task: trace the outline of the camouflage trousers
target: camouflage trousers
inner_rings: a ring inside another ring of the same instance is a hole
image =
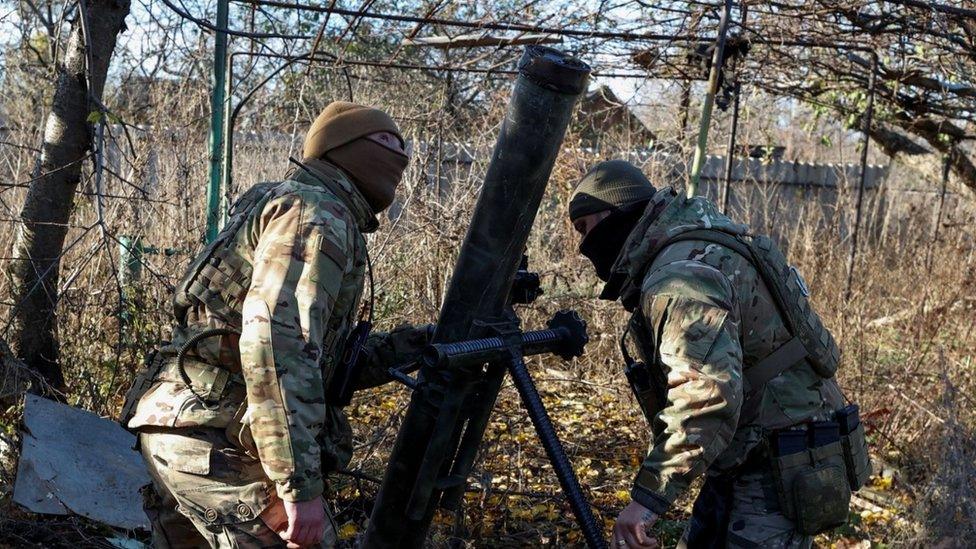
[[[152,480],[143,490],[144,507],[152,527],[153,546],[161,549],[210,547],[215,549],[240,548],[284,548],[286,544],[259,516],[277,500],[273,484],[265,475],[259,462],[233,446],[222,430],[207,428],[145,431],[139,433],[140,447]],[[321,548],[333,548],[336,543],[336,527],[327,509],[326,514],[330,521]]]
[[[736,548],[809,549],[812,545],[813,538],[796,531],[795,523],[782,514],[776,494],[771,471],[765,468],[740,473],[731,477],[709,473],[693,508],[692,516],[678,546],[682,549],[715,548]]]

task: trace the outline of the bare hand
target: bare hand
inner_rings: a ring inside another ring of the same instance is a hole
[[[631,549],[646,548],[655,548],[659,546],[655,538],[647,534],[647,530],[654,525],[658,517],[655,513],[635,502],[631,502],[618,516],[613,529],[613,536],[612,549],[618,549],[624,547]]]
[[[322,541],[327,524],[324,503],[321,497],[317,497],[311,500],[299,502],[294,502],[278,500],[266,509],[261,515],[261,519],[285,541],[289,549],[318,545]]]

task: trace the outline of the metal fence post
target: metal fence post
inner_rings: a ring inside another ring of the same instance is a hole
[[[691,178],[688,185],[687,192],[688,199],[694,197],[698,191],[701,171],[705,161],[707,150],[707,141],[714,100],[720,84],[720,76],[724,59],[724,52],[728,23],[731,16],[731,10],[732,4],[731,0],[726,0],[720,21],[719,28],[712,60],[707,92],[703,101],[701,118],[695,151],[691,171]]]
[[[733,108],[730,133],[728,141],[724,170],[724,178],[723,178],[720,196],[722,213],[727,214],[730,199],[731,189],[730,185],[733,172],[733,164],[735,152],[740,105],[740,86],[737,77],[733,87]]]
[[[222,160],[224,145],[224,104],[226,96],[227,35],[224,31],[228,25],[229,0],[217,0],[216,26],[222,30],[215,32],[214,58],[213,63],[211,99],[210,156],[210,173],[207,194],[207,216],[205,241],[210,242],[216,237],[222,218],[222,194],[221,190],[222,174]]]
[[[140,237],[119,234],[118,240],[119,262],[119,286],[121,290],[120,303],[118,314],[119,321],[122,326],[128,325],[132,318],[132,314],[130,310],[133,288],[138,282],[141,277],[142,265],[142,258],[144,250]]]

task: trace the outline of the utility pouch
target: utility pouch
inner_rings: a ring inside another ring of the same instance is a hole
[[[784,515],[795,522],[800,533],[807,535],[815,535],[832,529],[845,523],[848,516],[851,492],[845,469],[844,449],[834,422],[823,422],[831,425],[821,428],[820,437],[832,426],[837,435],[832,442],[816,447],[810,447],[816,436],[817,423],[808,430],[787,430],[774,433],[768,440],[773,475],[779,502]]]
[[[840,427],[841,441],[843,448],[847,476],[852,492],[860,489],[868,480],[871,474],[871,465],[865,435],[864,426],[859,420],[858,407],[855,403],[835,412],[835,416]]]
[[[148,391],[155,381],[164,363],[163,357],[159,350],[154,348],[147,356],[144,365],[136,375],[131,386],[126,393],[120,415],[119,422],[126,429],[130,420],[134,417],[137,405],[141,399]]]

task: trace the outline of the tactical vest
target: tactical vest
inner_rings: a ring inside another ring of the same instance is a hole
[[[698,229],[676,235],[657,246],[658,254],[673,244],[684,241],[704,241],[725,247],[744,257],[757,271],[771,295],[786,328],[792,337],[785,343],[757,363],[743,366],[743,376],[746,381],[744,410],[758,406],[763,386],[772,379],[801,362],[807,362],[815,373],[826,380],[833,377],[839,365],[839,350],[833,337],[809,302],[809,290],[796,268],[790,265],[782,253],[769,237],[736,235],[716,229]],[[663,407],[666,396],[666,379],[661,386],[661,379],[648,379],[642,387],[640,376],[663,376],[659,368],[653,368],[648,372],[640,374],[621,339],[621,349],[627,364],[627,374],[642,409],[650,422]],[[630,333],[647,361],[658,361],[657,350],[650,336],[657,330],[647,325],[639,307],[632,317],[624,336]],[[653,264],[656,253],[646,264]]]
[[[223,327],[239,333],[242,325],[242,307],[250,287],[253,267],[249,259],[241,255],[235,244],[240,241],[235,237],[251,216],[255,207],[290,191],[289,187],[281,182],[258,183],[246,191],[232,206],[228,221],[214,240],[210,242],[190,265],[174,291],[173,308],[176,321],[182,328],[187,326],[187,312],[194,306],[204,305],[208,313],[222,321]],[[361,298],[362,288],[361,282],[355,292],[340,295],[334,306],[334,313],[328,320],[321,361],[321,366],[328,383],[355,319],[356,307]],[[332,182],[315,179],[339,197]],[[365,251],[365,241],[360,237],[357,247],[357,256]],[[211,334],[219,335],[219,329]]]
[[[232,206],[228,221],[214,240],[209,243],[190,265],[175,290],[173,298],[173,310],[176,321],[182,328],[186,326],[188,309],[203,304],[209,313],[220,319],[226,327],[240,330],[242,323],[241,309],[250,285],[253,266],[232,245],[238,232],[246,222],[251,212],[280,182],[258,183],[246,191]]]
[[[754,390],[801,360],[806,359],[817,374],[825,379],[832,378],[838,369],[840,353],[833,336],[809,302],[809,289],[797,269],[790,264],[776,245],[769,237],[761,235],[752,237],[732,234],[713,229],[703,229],[682,233],[668,240],[665,246],[681,241],[696,240],[714,243],[732,250],[746,259],[757,271],[770,293],[787,329],[793,337],[778,349],[744,372]]]

